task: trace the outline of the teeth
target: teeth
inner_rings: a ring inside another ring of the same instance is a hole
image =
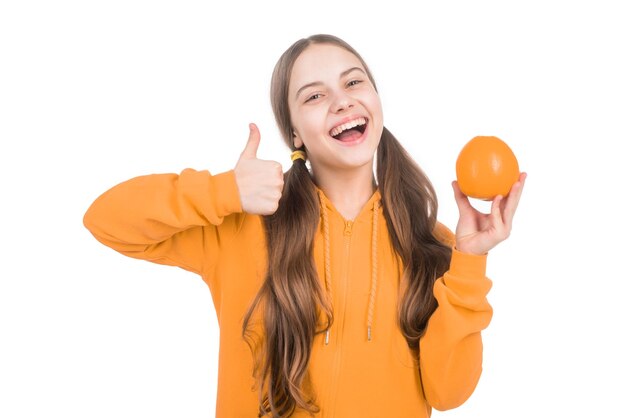
[[[330,135],[334,137],[335,137],[345,130],[353,128],[357,126],[365,125],[367,120],[363,117],[361,117],[348,122],[344,124],[338,126],[334,128],[330,131]]]

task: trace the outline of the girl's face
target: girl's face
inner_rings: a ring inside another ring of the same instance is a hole
[[[330,44],[313,44],[303,51],[294,64],[289,85],[288,100],[294,134],[294,146],[299,147],[305,145],[308,157],[315,171],[357,168],[372,163],[374,154],[378,146],[383,128],[383,120],[381,103],[378,95],[358,58],[343,48]]]

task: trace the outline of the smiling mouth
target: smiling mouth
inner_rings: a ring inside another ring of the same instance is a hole
[[[344,124],[338,126],[332,129],[329,133],[330,136],[337,140],[342,141],[349,141],[357,139],[364,133],[367,127],[368,122],[368,118],[361,117],[348,122]]]

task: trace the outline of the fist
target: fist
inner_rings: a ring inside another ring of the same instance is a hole
[[[258,159],[256,155],[260,142],[260,133],[256,125],[251,123],[249,126],[250,132],[247,143],[234,169],[235,176],[243,211],[251,214],[270,215],[277,210],[284,183],[282,167],[279,162]]]

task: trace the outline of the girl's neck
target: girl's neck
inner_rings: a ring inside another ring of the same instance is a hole
[[[323,192],[340,214],[347,220],[354,220],[361,211],[374,192],[376,187],[372,170],[372,167],[364,167],[348,172],[313,172],[314,181]]]

